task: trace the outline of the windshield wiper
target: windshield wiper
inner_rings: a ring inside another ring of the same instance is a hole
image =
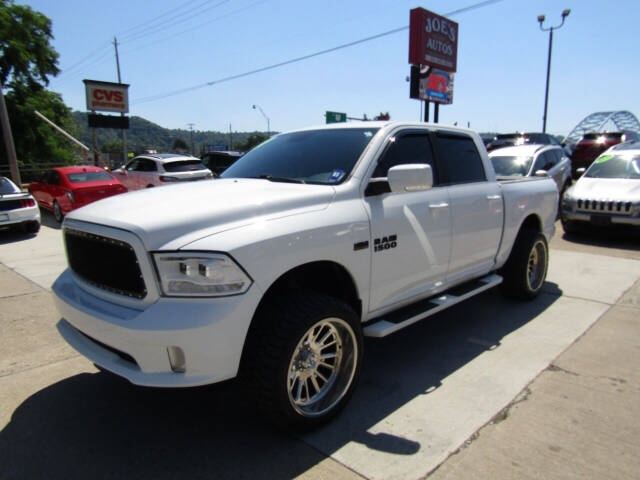
[[[307,183],[303,180],[293,178],[283,177],[274,176],[267,174],[261,174],[256,178],[264,179],[275,182],[294,183],[299,183],[304,184]]]

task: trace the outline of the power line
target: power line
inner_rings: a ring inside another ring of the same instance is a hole
[[[159,15],[150,20],[146,21],[120,32],[119,35],[122,37],[126,35],[131,33],[137,29],[141,27],[148,27],[152,24],[157,20],[164,18],[169,14],[181,9],[188,4],[193,3],[198,0],[188,0],[182,4]]]
[[[172,91],[162,94],[158,94],[138,99],[131,102],[133,104],[145,103],[196,90],[217,84],[237,79],[284,66],[347,48],[410,29],[408,25],[374,35],[326,49],[306,55],[281,62],[242,73],[226,77],[196,85]],[[504,0],[486,0],[455,10],[443,15],[448,17],[503,1]]]
[[[192,13],[195,9],[207,4],[211,0],[207,0],[190,11],[184,12],[175,16],[176,17],[169,18],[147,29],[144,29],[137,33],[126,36],[122,42],[123,43],[127,43],[159,32],[188,21],[208,11],[220,7],[231,0],[222,0],[215,4],[207,8],[198,11],[194,13]],[[190,15],[185,18],[178,20],[177,19],[185,15]],[[164,27],[169,23],[173,24],[169,27]]]
[[[147,43],[125,51],[128,54],[157,44],[167,40],[173,39],[182,34],[196,30],[215,22],[232,16],[252,8],[260,4],[265,3],[270,0],[259,0],[246,6],[214,18],[172,34],[166,37],[158,39],[152,42]]]
[[[193,13],[194,9],[189,9],[178,16],[167,19],[166,18],[167,15],[183,8],[188,5],[193,3],[198,0],[188,0],[188,1],[157,16],[152,19],[129,28],[116,36],[127,36],[131,37],[137,35],[146,30],[157,27],[158,25],[153,25],[153,23],[160,19],[166,19],[159,24],[163,24],[185,14]],[[65,77],[70,73],[82,66],[83,69],[96,63],[95,55],[106,49],[110,49],[111,41],[105,42],[99,47],[64,70],[57,78],[61,78]],[[208,3],[213,0],[206,0],[195,7],[196,9]],[[136,32],[135,30],[140,29],[140,26],[144,28],[140,31]],[[88,65],[82,65],[89,61],[92,62]]]

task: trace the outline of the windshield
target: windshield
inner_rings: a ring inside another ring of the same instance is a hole
[[[604,155],[594,161],[585,174],[586,177],[597,178],[637,179],[640,179],[640,156],[636,156]]]
[[[0,195],[19,193],[20,191],[15,185],[15,184],[5,177],[0,177]]]
[[[169,162],[164,164],[164,168],[166,172],[183,172],[203,170],[207,168],[202,164],[200,160],[188,160],[186,161],[179,161]]]
[[[526,176],[530,168],[532,160],[532,157],[528,156],[492,156],[491,159],[495,172],[498,177],[522,176]]]
[[[281,134],[266,141],[249,152],[232,165],[222,174],[220,178],[264,178],[275,181],[287,179],[299,182],[331,185],[340,183],[349,175],[358,159],[377,131],[377,128],[347,128],[341,129],[313,130]]]
[[[89,171],[91,172],[72,173],[66,175],[68,179],[71,183],[84,183],[89,182],[108,181],[113,180],[110,174],[105,171]]]

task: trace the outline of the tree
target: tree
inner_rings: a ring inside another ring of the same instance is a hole
[[[172,150],[175,151],[187,151],[189,148],[187,144],[184,140],[180,138],[176,138],[173,142],[172,146]]]
[[[57,65],[58,55],[49,43],[52,38],[51,22],[46,16],[23,5],[16,5],[10,0],[0,0],[0,63],[0,88],[3,88],[18,158],[20,164],[55,163],[71,163],[74,158],[75,147],[72,143],[35,116],[34,110],[37,110],[58,125],[73,135],[77,128],[71,116],[71,110],[63,103],[61,95],[44,89],[49,82],[49,76],[55,76],[59,71]],[[7,163],[5,148],[0,148],[0,163]]]
[[[48,77],[60,72],[57,66],[58,54],[49,43],[53,38],[51,30],[51,21],[44,15],[24,5],[15,5],[12,0],[0,0],[0,65],[0,84],[11,87],[12,83],[25,85],[31,89],[38,89],[49,83]]]
[[[122,153],[123,149],[123,145],[121,141],[117,140],[113,141],[107,142],[101,145],[101,151],[107,153]]]
[[[245,142],[236,145],[236,148],[240,151],[248,151],[252,149],[256,146],[268,139],[268,135],[257,133],[249,136]]]

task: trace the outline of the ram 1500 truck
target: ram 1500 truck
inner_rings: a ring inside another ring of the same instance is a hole
[[[62,228],[69,267],[52,286],[60,316],[58,330],[68,343],[98,366],[139,385],[184,388],[240,377],[257,405],[282,425],[307,429],[328,420],[343,407],[354,390],[363,358],[363,336],[383,337],[501,283],[507,295],[530,300],[538,294],[547,274],[549,238],[553,235],[558,199],[556,184],[547,177],[498,182],[480,137],[468,130],[429,124],[373,122],[312,128],[276,135],[242,157],[217,179],[134,192],[103,200],[69,213]]]

